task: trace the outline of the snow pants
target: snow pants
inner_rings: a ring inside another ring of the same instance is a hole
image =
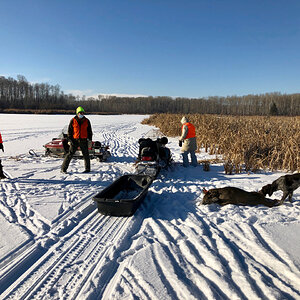
[[[78,148],[79,146],[81,150],[83,155],[85,166],[85,171],[90,171],[90,159],[88,149],[88,143],[87,139],[79,139],[77,140],[73,140],[71,143],[71,145],[67,154],[65,157],[61,167],[62,172],[66,172],[67,169],[70,163],[70,162]]]
[[[197,164],[197,159],[195,153],[195,151],[184,151],[183,153],[182,151],[183,163],[183,167],[188,167],[189,165],[188,154],[190,154],[191,158],[191,165],[195,167],[196,167],[198,163]]]

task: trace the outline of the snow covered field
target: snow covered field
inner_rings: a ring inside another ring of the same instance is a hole
[[[97,212],[97,207],[91,197],[122,175],[134,172],[133,164],[138,153],[138,139],[155,128],[139,124],[146,116],[133,115],[113,116],[88,116],[93,126],[94,140],[109,143],[112,156],[108,162],[91,161],[92,173],[81,174],[84,169],[83,160],[72,160],[67,174],[60,174],[62,159],[45,157],[43,145],[57,135],[73,116],[57,115],[0,115],[0,129],[4,142],[5,153],[0,153],[5,172],[10,178],[0,181],[0,299],[194,299],[300,299],[300,188],[294,192],[294,203],[285,202],[282,206],[271,208],[261,206],[251,207],[200,205],[202,188],[233,186],[242,188],[248,191],[255,191],[284,174],[263,172],[254,174],[225,175],[221,164],[212,165],[210,172],[204,172],[201,166],[185,169],[177,163],[173,171],[161,173],[151,186],[147,196],[135,215],[127,218],[103,216]],[[169,138],[169,145],[175,162],[181,161],[177,138]],[[197,154],[200,160],[209,156],[202,152]],[[29,149],[34,149],[38,156],[29,155]],[[271,198],[279,198],[282,192],[276,192]]]

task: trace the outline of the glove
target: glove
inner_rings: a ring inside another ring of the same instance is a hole
[[[179,147],[182,147],[182,142],[183,141],[179,140]]]
[[[4,153],[4,148],[2,142],[0,145],[0,150],[1,148]]]

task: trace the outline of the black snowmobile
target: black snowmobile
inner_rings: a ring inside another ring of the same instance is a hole
[[[139,151],[138,158],[136,164],[136,169],[138,174],[143,174],[153,176],[155,177],[161,169],[167,169],[171,165],[172,159],[170,149],[165,146],[168,142],[167,137],[162,137],[155,140],[148,138],[142,138],[138,140],[139,146]]]

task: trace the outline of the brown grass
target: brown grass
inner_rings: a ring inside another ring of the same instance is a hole
[[[194,115],[187,115],[196,128],[198,148],[204,148],[205,151],[210,154],[222,155],[224,162],[224,167],[232,168],[235,173],[241,172],[242,170],[255,172],[260,169],[271,170],[300,171],[300,117],[268,117],[259,116],[255,117],[225,116],[193,114]],[[180,121],[183,115],[175,114],[156,114],[143,121],[142,123],[157,126],[166,136],[180,136],[181,125]]]

